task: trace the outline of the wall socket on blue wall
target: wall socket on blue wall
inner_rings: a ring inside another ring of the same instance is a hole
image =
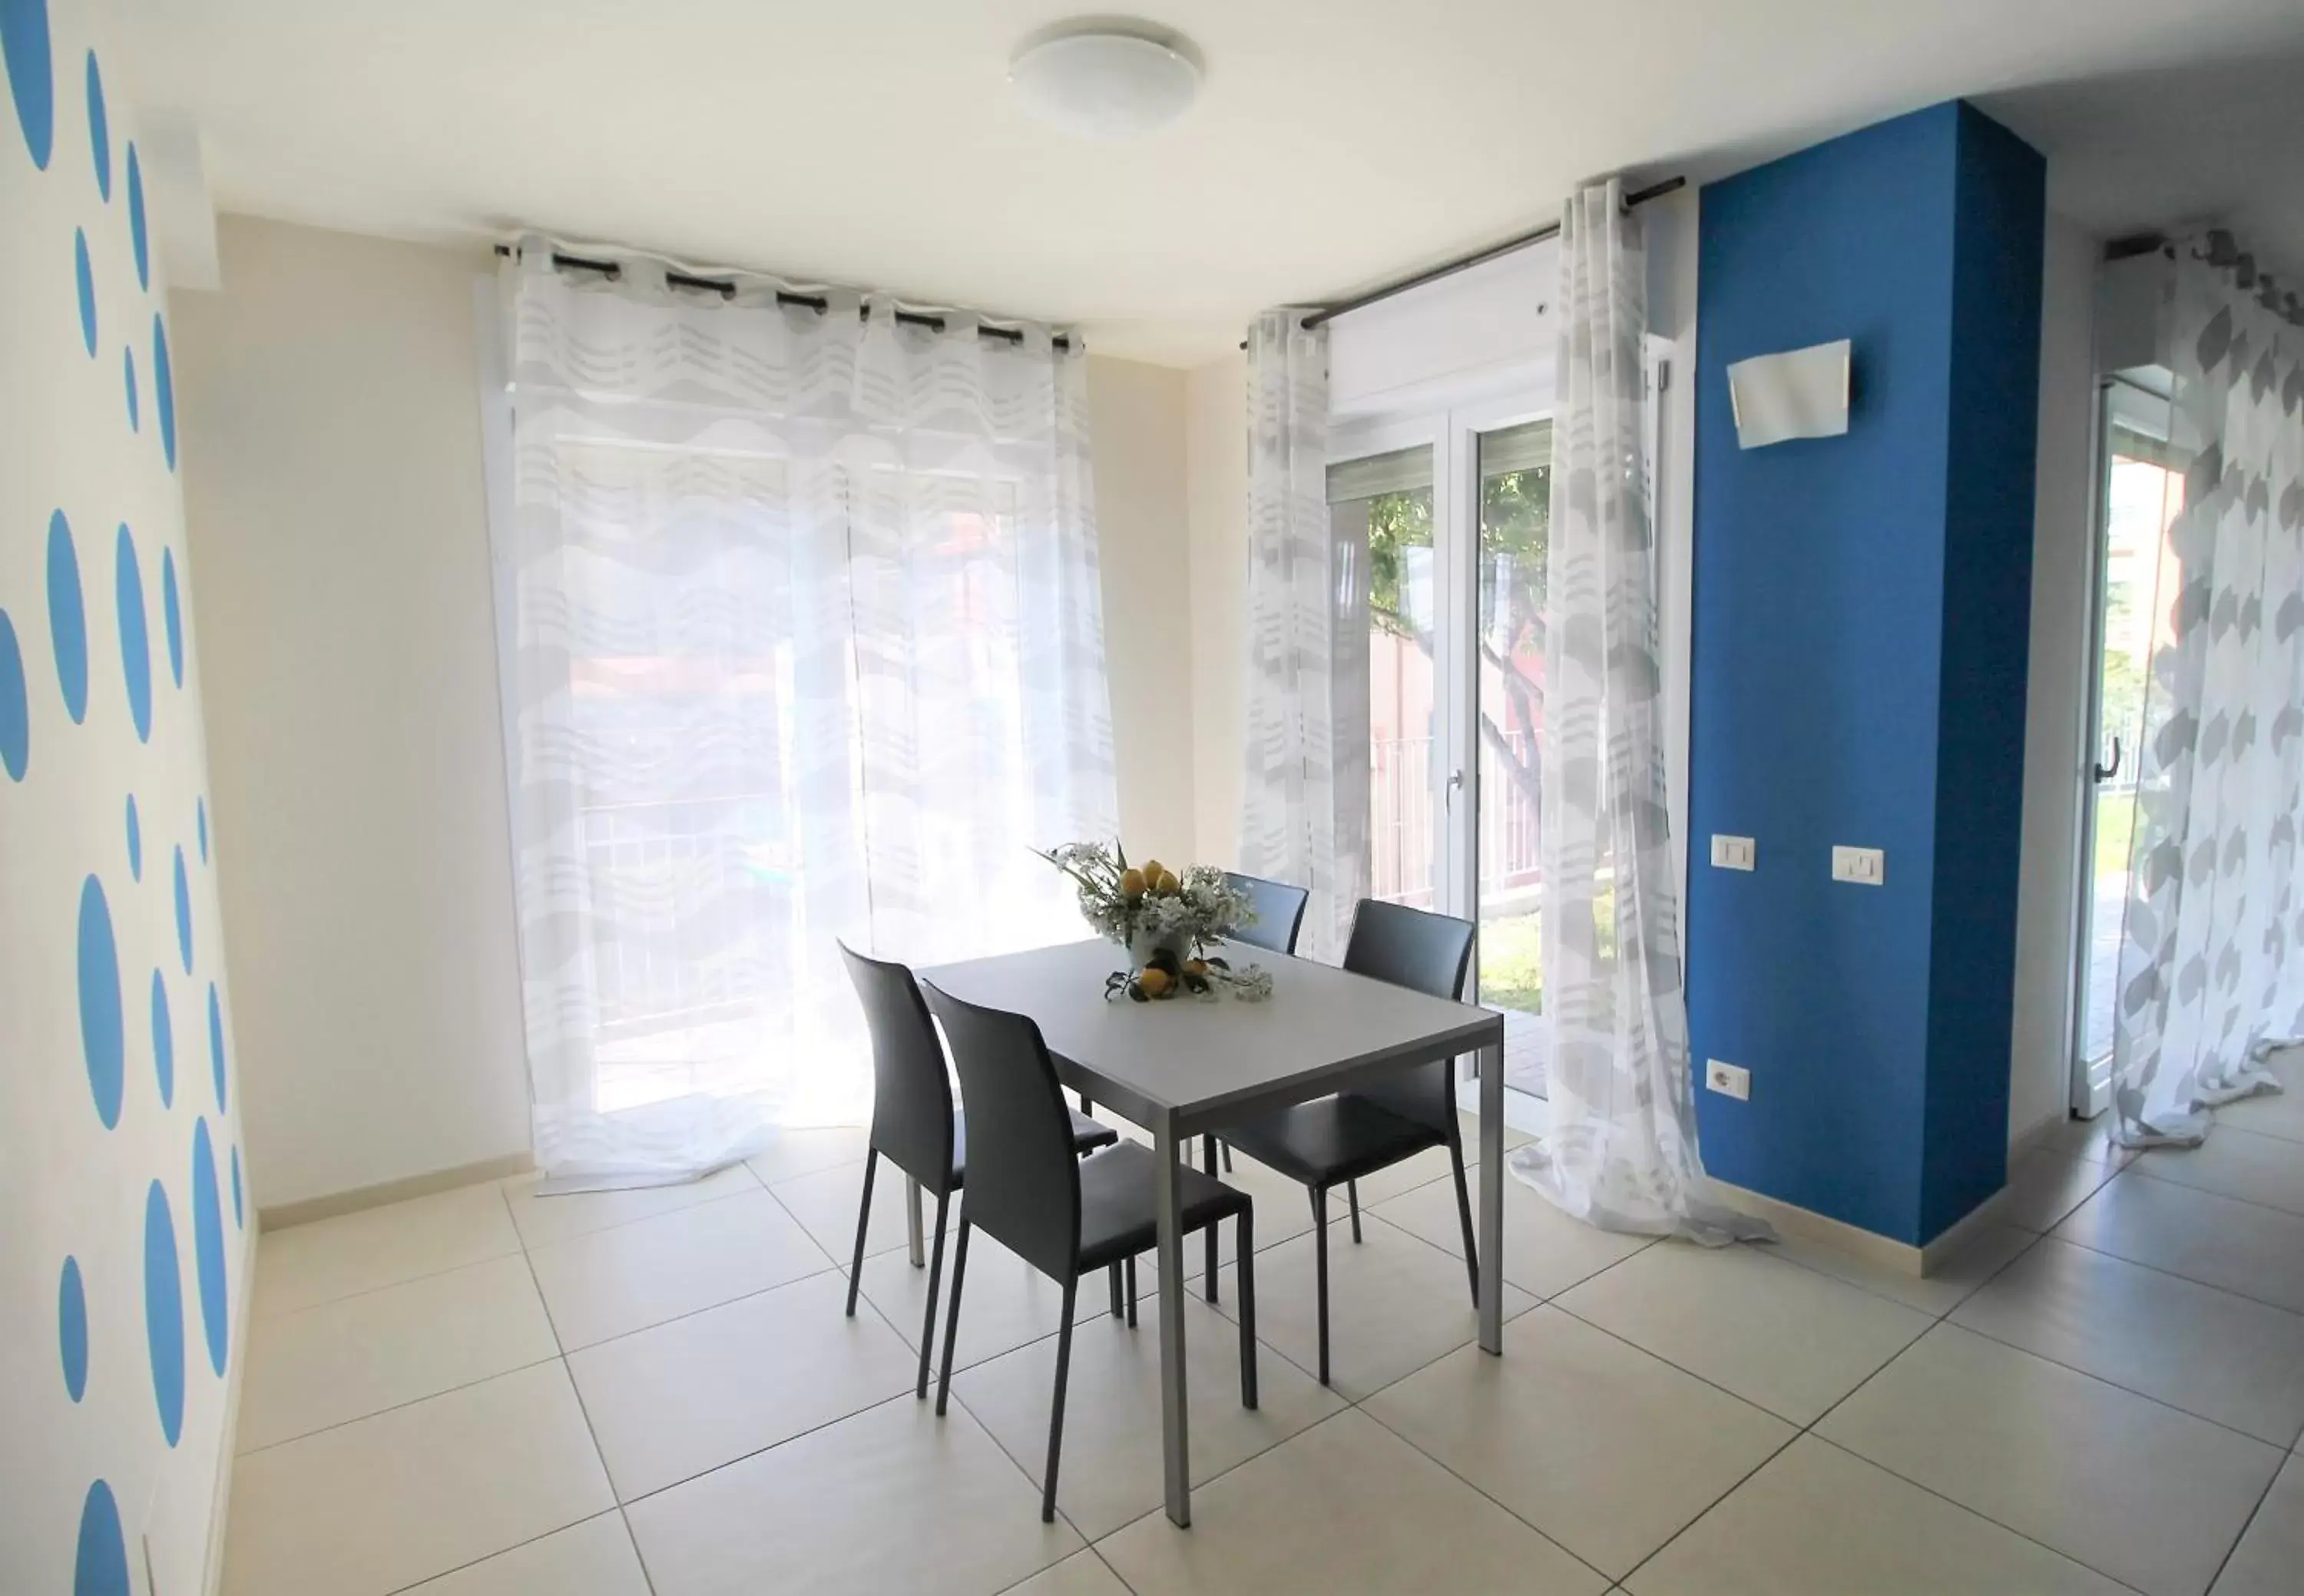
[[[1749,1100],[1749,1073],[1746,1068],[1716,1059],[1709,1059],[1707,1063],[1707,1086],[1708,1090],[1741,1100]]]

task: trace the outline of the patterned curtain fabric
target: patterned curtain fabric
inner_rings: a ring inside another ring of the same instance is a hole
[[[1712,1244],[1768,1234],[1767,1227],[1705,1200],[1689,1062],[1677,898],[1667,825],[1656,568],[1645,443],[1646,258],[1639,221],[1624,212],[1616,179],[1569,199],[1560,239],[1562,326],[1556,365],[1545,639],[1541,957],[1551,1041],[1547,1133],[1511,1158],[1512,1171],[1567,1213],[1605,1229],[1686,1236]]]
[[[870,1092],[860,1017],[834,939],[911,961],[965,956],[1065,938],[1080,929],[1060,878],[1028,849],[1114,833],[1116,812],[1080,351],[1058,351],[1043,327],[1011,341],[980,335],[973,318],[944,311],[942,330],[895,322],[892,305],[813,289],[818,310],[763,281],[739,281],[733,294],[669,284],[662,262],[622,260],[618,276],[553,267],[546,243],[530,240],[504,275],[513,412],[512,526],[499,536],[521,948],[538,1162],[557,1176],[640,1176],[707,1168],[744,1154],[771,1124],[854,1122]]]
[[[2173,275],[2172,448],[2187,467],[2183,506],[2167,530],[2159,564],[2156,632],[2147,683],[2130,893],[2124,916],[2114,1032],[2113,1098],[2124,1144],[2197,1143],[2208,1129],[2210,1106],[2280,1085],[2258,1063],[2264,1052],[2304,1036],[2304,900],[2296,830],[2304,804],[2304,339],[2292,295],[2278,295],[2221,233],[2179,244]]]
[[[1239,867],[1247,872],[1304,887],[1310,892],[1299,952],[1333,962],[1341,959],[1354,910],[1368,887],[1368,554],[1364,524],[1356,535],[1334,528],[1326,502],[1327,341],[1325,330],[1306,330],[1300,312],[1271,311],[1258,318],[1249,331],[1248,357],[1249,625],[1246,768]]]

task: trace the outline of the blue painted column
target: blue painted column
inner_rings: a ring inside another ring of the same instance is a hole
[[[1909,1244],[1925,1244],[1993,1193],[2004,1180],[2032,530],[2045,173],[2041,156],[1970,106],[1952,102],[1858,132],[1706,187],[1700,201],[1687,989],[1696,1062],[1720,1057],[1753,1072],[1749,1102],[1698,1091],[1706,1163],[1719,1177]],[[1853,340],[1853,398],[1847,436],[1739,449],[1724,369],[1733,361],[1845,337]],[[1857,887],[1830,878],[1834,844],[1885,849],[1885,884]],[[1755,871],[1714,870],[1706,862],[1714,832],[1756,838]]]

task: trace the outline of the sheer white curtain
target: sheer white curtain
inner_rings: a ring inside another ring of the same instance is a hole
[[[616,275],[554,267],[549,245],[531,239],[504,274],[513,417],[512,527],[500,537],[518,912],[538,1160],[556,1176],[644,1176],[708,1168],[745,1153],[773,1124],[855,1122],[869,1097],[860,1023],[833,939],[921,962],[1055,940],[1079,928],[1058,877],[1027,850],[1114,830],[1114,793],[1080,352],[1057,349],[1044,327],[997,339],[952,311],[939,327],[898,322],[888,303],[742,279],[729,292],[669,283],[663,262],[622,259]]]
[[[1368,560],[1364,522],[1356,540],[1332,522],[1327,502],[1327,338],[1325,329],[1305,329],[1300,313],[1281,310],[1260,315],[1249,329],[1248,350],[1249,664],[1246,762],[1239,868],[1309,889],[1299,952],[1334,962],[1342,956],[1353,912],[1368,887]]]
[[[2113,1098],[2125,1144],[2198,1143],[2208,1131],[2212,1105],[2281,1086],[2259,1063],[2265,1051],[2304,1036],[2304,866],[2296,835],[2304,802],[2304,335],[2289,297],[2277,296],[2223,234],[2186,240],[2175,248],[2171,446],[2189,460],[2184,505],[2164,534],[2145,706],[2130,894],[2125,912],[2114,1027]]]
[[[1645,442],[1646,255],[1639,218],[1625,214],[1617,180],[1571,195],[1563,212],[1545,627],[1541,956],[1551,1045],[1547,1132],[1509,1160],[1513,1173],[1569,1214],[1606,1229],[1684,1235],[1713,1244],[1769,1234],[1766,1226],[1704,1200],[1688,1049],[1677,896],[1669,843],[1656,565]]]

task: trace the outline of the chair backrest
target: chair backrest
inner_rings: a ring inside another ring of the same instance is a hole
[[[1443,998],[1461,999],[1468,972],[1476,929],[1470,921],[1370,898],[1360,902],[1343,963],[1343,969]],[[1444,1136],[1455,1132],[1453,1060],[1440,1060],[1410,1067],[1354,1090],[1354,1093]]]
[[[962,1216],[1043,1272],[1063,1281],[1073,1277],[1080,1242],[1080,1186],[1070,1113],[1038,1027],[1029,1016],[968,1003],[927,984],[927,999],[943,1023],[960,1079],[967,1126],[967,1170],[962,1199]]]
[[[871,1040],[875,1088],[871,1145],[935,1195],[947,1192],[953,1155],[953,1114],[944,1052],[919,986],[908,967],[856,953],[843,942],[840,948],[862,1006]]]
[[[1226,883],[1248,896],[1255,920],[1232,932],[1232,940],[1287,955],[1294,954],[1309,896],[1307,889],[1253,876],[1227,871]]]

